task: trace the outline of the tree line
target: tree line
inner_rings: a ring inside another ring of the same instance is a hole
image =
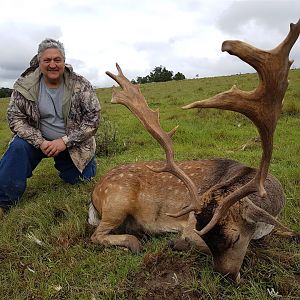
[[[4,98],[12,96],[11,95],[13,90],[11,89],[2,87],[1,89],[0,87],[0,98]]]
[[[134,84],[140,84],[154,82],[162,82],[174,80],[183,80],[186,78],[185,75],[180,72],[178,72],[174,75],[173,76],[173,71],[170,71],[165,68],[167,67],[162,66],[158,66],[154,68],[150,74],[144,77],[137,77],[135,81],[134,78],[131,82]]]
[[[162,66],[156,66],[150,73],[150,74],[144,77],[140,77],[140,76],[135,79],[134,78],[131,82],[134,84],[139,84],[155,82],[164,82],[174,80],[183,80],[186,78],[184,74],[180,72],[178,72],[174,75],[173,76],[174,72],[166,69],[166,67]],[[11,95],[13,90],[11,89],[2,87],[1,89],[0,87],[0,98],[4,98],[12,96]]]

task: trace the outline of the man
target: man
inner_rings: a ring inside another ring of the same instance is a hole
[[[65,65],[65,51],[62,43],[52,39],[46,39],[38,46],[38,53],[32,60],[29,67],[15,83],[7,113],[9,127],[15,135],[0,162],[0,216],[20,199],[26,188],[26,179],[32,176],[32,172],[43,158],[54,158],[54,166],[59,172],[59,176],[66,182],[72,184],[91,179],[96,174],[95,147],[95,134],[99,125],[100,115],[100,105],[92,86],[87,80],[73,71],[70,65]]]

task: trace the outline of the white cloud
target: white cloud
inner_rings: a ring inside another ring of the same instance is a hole
[[[300,7],[300,1],[284,0],[255,1],[179,0],[75,0],[71,1],[61,0],[44,1],[30,0],[26,1],[12,0],[1,2],[2,15],[0,21],[1,54],[0,59],[0,86],[11,87],[13,83],[28,65],[31,58],[36,52],[38,44],[41,40],[47,37],[58,39],[65,44],[67,61],[73,65],[74,70],[87,78],[95,85],[100,87],[113,85],[112,80],[105,75],[105,70],[115,71],[115,61],[120,64],[129,79],[147,75],[156,66],[163,65],[175,72],[181,72],[190,78],[197,74],[201,77],[222,75],[253,71],[248,65],[220,50],[222,42],[227,39],[240,39],[262,49],[274,48],[288,33],[290,22],[298,22]],[[300,43],[299,40],[289,56],[295,60],[295,66],[300,67]]]

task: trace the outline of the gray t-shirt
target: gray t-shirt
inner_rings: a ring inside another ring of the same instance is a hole
[[[63,97],[64,87],[63,83],[57,88],[48,88],[45,83],[42,76],[40,83],[39,96],[38,100],[38,104],[40,115],[40,129],[44,138],[48,140],[52,140],[60,138],[65,135],[65,127],[62,110]]]

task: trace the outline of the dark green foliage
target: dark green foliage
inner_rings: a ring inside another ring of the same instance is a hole
[[[11,89],[2,87],[1,89],[0,87],[0,98],[3,98],[10,97],[13,90]]]
[[[126,150],[126,146],[125,141],[120,141],[118,130],[115,124],[114,124],[106,117],[104,117],[102,121],[101,125],[96,135],[96,145],[97,143],[96,154],[98,156],[111,156],[122,152]]]
[[[173,76],[173,80],[184,80],[185,79],[185,75],[183,73],[179,72],[178,72]]]
[[[161,66],[156,66],[150,74],[144,77],[137,77],[136,80],[134,80],[130,81],[134,84],[138,83],[139,84],[149,83],[154,82],[164,82],[174,80],[181,80],[185,79],[185,75],[180,72],[177,72],[173,77],[173,71],[170,71],[165,68],[167,67]]]
[[[173,72],[168,70],[164,67],[162,66],[158,66],[160,67],[155,67],[151,73],[150,71],[149,80],[151,82],[163,82],[172,80]]]
[[[137,77],[136,82],[136,83],[141,84],[147,83],[150,82],[149,75],[148,75],[144,77]]]

